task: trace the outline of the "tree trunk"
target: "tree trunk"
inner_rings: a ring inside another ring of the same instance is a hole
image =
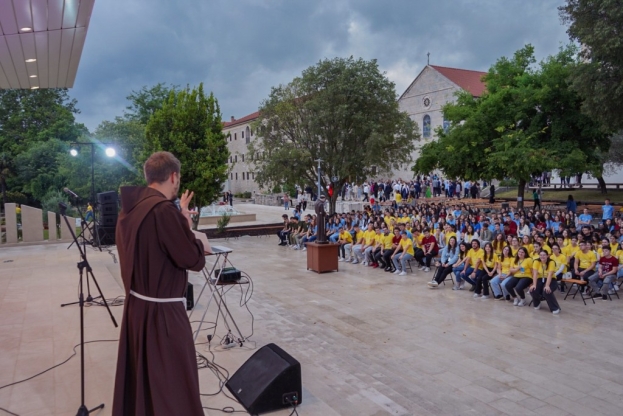
[[[524,194],[526,183],[525,179],[521,179],[518,184],[517,205],[517,209],[520,210],[524,208]]]
[[[602,176],[600,176],[596,178],[598,180],[599,186],[600,189],[602,194],[607,194],[607,189],[605,181]]]

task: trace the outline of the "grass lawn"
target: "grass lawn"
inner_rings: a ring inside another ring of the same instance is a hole
[[[571,190],[567,189],[561,190],[544,190],[542,198],[544,200],[559,200],[563,202],[567,200],[569,194],[573,195],[575,201],[586,202],[592,202],[602,204],[606,197],[611,199],[612,203],[618,205],[623,204],[623,190],[610,189],[606,195],[601,194],[600,190],[594,189],[575,189]],[[511,198],[515,199],[517,196],[517,189],[515,188],[508,191],[498,193],[496,191],[496,197],[503,198]],[[532,201],[532,190],[527,190],[524,194],[524,201]]]

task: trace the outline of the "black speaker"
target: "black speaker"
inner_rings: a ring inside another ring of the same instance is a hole
[[[115,202],[115,204],[106,203],[108,204],[99,204],[98,206],[98,210],[101,217],[107,216],[108,217],[115,217],[115,219],[118,215],[118,206]]]
[[[117,192],[113,191],[109,191],[107,192],[98,193],[97,196],[97,203],[100,204],[115,204],[115,206],[118,202],[118,196]]]
[[[115,227],[106,227],[99,225],[96,228],[96,232],[99,239],[99,243],[102,245],[115,245],[115,231],[116,231]]]
[[[293,406],[295,401],[299,406],[302,402],[302,391],[301,368],[300,363],[279,347],[272,343],[263,347],[251,356],[225,384],[228,389],[250,414],[259,414]]]

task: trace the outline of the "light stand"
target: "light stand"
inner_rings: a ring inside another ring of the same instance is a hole
[[[84,299],[83,286],[84,270],[86,269],[87,276],[86,276],[88,284],[89,275],[97,287],[100,296],[108,312],[115,327],[118,327],[117,323],[101,290],[93,274],[92,269],[87,259],[86,250],[81,247],[77,240],[76,235],[66,215],[67,206],[63,203],[59,203],[60,212],[73,238],[80,253],[81,261],[76,264],[79,270],[79,291],[80,323],[80,346],[81,352],[80,356],[81,368],[81,405],[78,410],[76,416],[87,416],[94,411],[104,408],[104,403],[90,410],[85,406],[85,384],[84,341]]]

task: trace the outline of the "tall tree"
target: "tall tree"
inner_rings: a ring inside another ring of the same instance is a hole
[[[48,170],[50,163],[56,163],[55,153],[45,149],[47,141],[54,140],[64,143],[74,141],[81,135],[87,133],[86,127],[76,122],[74,115],[79,112],[75,100],[70,98],[66,89],[42,89],[40,90],[0,90],[0,153],[4,155],[2,179],[4,190],[23,192],[29,196],[31,203],[38,203],[42,193],[34,190],[56,182],[51,178],[57,174]],[[61,148],[56,143],[50,146],[57,151]],[[49,158],[39,156],[47,153]],[[38,175],[32,175],[36,170]]]
[[[204,95],[203,83],[196,88],[187,88],[176,93],[172,91],[162,107],[151,116],[146,128],[146,151],[142,157],[146,158],[151,152],[163,150],[172,152],[182,163],[181,175],[183,188],[192,190],[195,194],[195,203],[200,207],[210,204],[218,199],[227,177],[227,160],[229,156],[225,135],[223,134],[220,108],[217,100],[212,93],[208,96]]]
[[[262,186],[316,184],[318,175],[316,160],[321,159],[321,184],[325,189],[331,182],[335,190],[340,189],[346,181],[381,175],[410,162],[415,140],[419,138],[416,125],[406,114],[399,111],[396,99],[395,85],[379,70],[376,60],[368,61],[351,57],[346,59],[339,58],[324,60],[309,68],[288,84],[272,88],[269,97],[262,102],[259,117],[255,124],[258,140],[249,143],[249,153],[255,164],[256,181]],[[331,212],[335,209],[338,191],[330,199]]]
[[[518,180],[518,206],[523,207],[524,189],[531,175],[555,169],[577,173],[595,170],[599,160],[599,153],[608,151],[609,142],[608,135],[601,130],[599,124],[581,112],[582,98],[568,86],[569,73],[574,69],[575,48],[571,46],[561,49],[558,54],[547,58],[537,66],[532,46],[528,45],[515,53],[512,59],[503,57],[493,65],[484,79],[488,90],[478,99],[467,93],[461,93],[456,103],[450,103],[444,107],[444,116],[452,125],[448,132],[439,129],[439,140],[425,145],[422,149],[422,156],[415,162],[414,171],[424,173],[440,168],[449,176],[476,180],[481,178],[494,179],[513,178]]]
[[[607,132],[623,130],[623,114],[620,110],[620,106],[623,101],[623,5],[620,0],[566,0],[566,4],[559,8],[560,15],[563,23],[568,24],[568,33],[571,39],[579,42],[582,46],[580,53],[582,61],[575,69],[572,75],[572,85],[584,99],[583,110],[592,117],[600,122]]]
[[[159,83],[151,87],[143,86],[139,91],[132,91],[130,95],[126,97],[130,102],[126,109],[124,116],[126,119],[139,122],[141,124],[146,125],[151,117],[157,110],[161,109],[164,103],[169,97],[171,92],[177,93],[181,89],[175,85],[166,86],[165,83]]]

